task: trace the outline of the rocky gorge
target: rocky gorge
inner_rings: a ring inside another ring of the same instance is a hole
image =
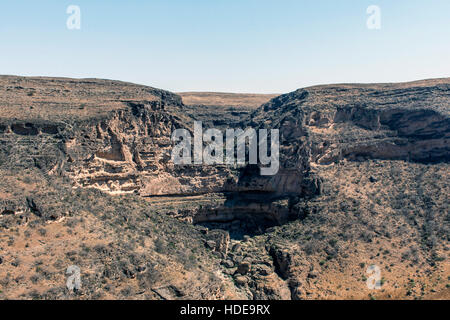
[[[2,180],[0,187],[0,276],[0,297],[196,299],[238,298],[249,299],[368,298],[376,295],[380,298],[448,297],[450,218],[449,214],[450,106],[450,79],[438,79],[396,84],[351,84],[316,86],[277,96],[264,97],[265,103],[255,107],[255,96],[223,97],[219,105],[207,95],[177,94],[149,87],[116,81],[91,79],[35,78],[0,76],[0,157]],[[192,131],[194,121],[203,121],[205,126],[221,128],[279,129],[280,135],[280,170],[274,176],[261,176],[258,165],[176,165],[171,162],[172,132],[180,127]],[[82,265],[87,284],[78,296],[72,296],[64,286],[64,266],[69,263]],[[385,274],[383,291],[372,292],[365,286],[366,265],[381,265]],[[184,96],[194,100],[189,105]]]

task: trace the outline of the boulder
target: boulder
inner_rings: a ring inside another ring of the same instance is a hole
[[[239,264],[236,272],[242,275],[246,275],[250,270],[251,268],[251,264],[248,262],[243,262]]]

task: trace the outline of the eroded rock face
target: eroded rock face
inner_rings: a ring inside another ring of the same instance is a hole
[[[172,181],[168,166],[171,142],[170,138],[172,130],[181,125],[181,121],[171,114],[164,111],[164,106],[156,107],[152,104],[138,103],[131,103],[129,109],[119,111],[103,121],[86,125],[83,135],[77,135],[65,143],[66,153],[71,157],[71,162],[66,165],[66,170],[77,186],[86,187],[91,187],[116,194],[134,192],[153,195],[176,192],[179,185]]]
[[[274,99],[253,113],[251,123],[261,126],[280,128],[280,133],[282,148],[280,152],[284,167],[299,167],[307,170],[311,164],[326,165],[344,159],[354,160],[367,159],[393,159],[429,163],[449,160],[450,156],[449,137],[450,139],[449,96],[450,86],[447,80],[433,80],[407,84],[319,86],[299,90]]]
[[[172,132],[178,128],[188,128],[194,121],[180,115],[183,106],[133,102],[127,103],[128,109],[116,112],[99,123],[88,123],[82,131],[83,135],[77,134],[65,143],[65,151],[70,160],[65,166],[67,172],[74,181],[76,186],[91,187],[115,194],[135,192],[143,196],[197,194],[223,191],[225,185],[231,174],[230,168],[209,166],[176,166],[170,161],[173,144],[171,140]]]

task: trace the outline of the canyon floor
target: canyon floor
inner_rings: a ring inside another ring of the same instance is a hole
[[[177,94],[146,86],[111,80],[0,76],[0,299],[401,299],[450,299],[450,264],[448,260],[450,233],[450,78],[391,84],[342,84],[311,87],[280,95],[270,95],[191,92]],[[171,132],[182,127],[192,132],[194,121],[202,121],[204,128],[280,129],[280,169],[275,176],[261,176],[258,165],[173,165]],[[66,269],[73,265],[80,267],[82,288],[73,292],[68,290]],[[367,271],[373,264],[379,272],[377,290],[367,285],[375,275]]]

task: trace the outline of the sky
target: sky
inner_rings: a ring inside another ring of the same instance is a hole
[[[1,0],[0,5],[0,74],[36,76],[57,76],[81,78],[102,78],[134,82],[172,91],[199,91],[281,93],[316,84],[347,83],[397,82],[450,76],[450,0],[444,0],[177,0],[39,0]],[[366,24],[370,16],[366,11],[371,4],[380,7],[381,29],[369,29]],[[69,5],[76,5],[81,9],[80,29],[68,29],[67,20],[71,15],[66,12]]]

